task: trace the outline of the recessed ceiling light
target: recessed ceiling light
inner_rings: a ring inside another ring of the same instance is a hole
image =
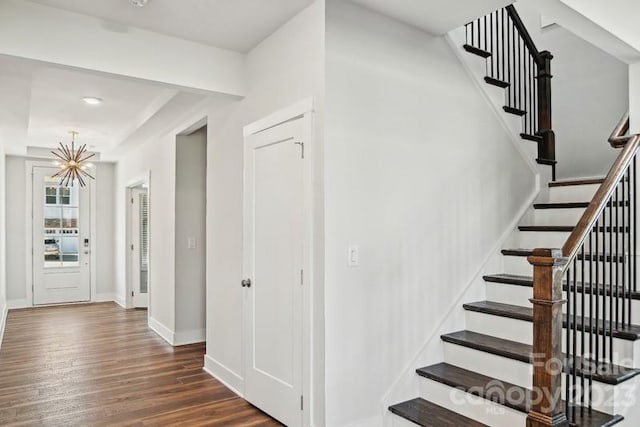
[[[130,3],[135,6],[140,7],[145,7],[149,0],[130,0]]]
[[[82,99],[86,104],[91,105],[98,105],[102,103],[104,101],[100,98],[94,97],[83,97]]]

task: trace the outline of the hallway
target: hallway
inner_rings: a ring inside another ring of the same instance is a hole
[[[280,425],[236,395],[202,370],[205,344],[198,344],[172,348],[147,327],[147,312],[143,310],[124,310],[114,303],[101,303],[18,310],[9,313],[0,355],[0,425],[89,426],[117,425],[138,426],[180,425],[185,426],[275,426]]]

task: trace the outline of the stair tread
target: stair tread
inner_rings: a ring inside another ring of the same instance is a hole
[[[486,58],[490,57],[492,54],[489,52],[479,48],[473,46],[468,44],[464,44],[463,47],[466,51],[473,54],[481,57]]]
[[[416,398],[388,407],[391,412],[423,427],[486,427],[486,425],[471,419],[421,398]]]
[[[487,282],[529,287],[533,287],[533,277],[529,276],[506,274],[495,274],[491,275],[486,275],[482,278]],[[608,287],[605,289],[598,287],[599,295],[603,295],[605,292],[608,297],[613,291],[614,297],[617,293],[621,295],[623,291],[621,287],[616,286],[612,288]],[[627,290],[632,300],[640,300],[640,292]],[[585,293],[590,294],[591,292],[591,284],[586,282],[586,288]],[[577,282],[577,288],[580,293],[582,289],[582,282]],[[563,288],[567,292],[568,287],[565,281]],[[573,285],[569,288],[573,291]]]
[[[553,202],[549,203],[537,203],[533,205],[534,209],[562,209],[585,208],[589,206],[590,202]],[[629,201],[618,201],[617,203],[613,202],[608,202],[607,205],[608,207],[617,205],[619,207],[629,206]]]
[[[552,188],[555,187],[569,186],[586,185],[601,184],[604,182],[604,178],[595,178],[593,179],[586,179],[570,180],[554,181],[549,183],[548,186]]]
[[[530,307],[526,307],[489,301],[481,301],[462,305],[465,310],[473,311],[497,316],[521,320],[531,322],[533,321],[533,309]],[[631,341],[635,341],[640,339],[640,326],[636,325],[619,326],[611,331],[604,331],[603,323],[600,320],[598,330],[599,334],[613,335],[613,337]],[[585,318],[585,332],[596,328],[591,326],[592,318]],[[582,329],[582,320],[580,316],[577,320],[577,325],[578,329]],[[563,317],[563,327],[567,328],[567,319],[565,314]],[[609,325],[607,321],[607,330]]]
[[[556,225],[552,226],[546,225],[525,225],[517,227],[521,231],[548,232],[572,232],[576,226],[560,226]],[[597,227],[593,227],[593,231],[617,232],[625,232],[629,231],[629,226],[612,226],[599,226]]]
[[[610,255],[612,254],[595,253],[593,254],[588,252],[583,254],[580,253],[576,255],[576,258],[580,260],[584,259],[588,261],[594,260],[601,261],[606,260],[607,262],[611,260],[620,262],[624,261],[624,255]],[[527,257],[533,254],[533,250],[527,249],[518,248],[516,249],[504,249],[500,252],[506,256],[510,256]]]
[[[538,135],[533,135],[525,133],[521,133],[520,136],[523,139],[532,141],[537,142],[543,142],[543,137]]]
[[[503,106],[503,110],[508,113],[520,116],[524,116],[527,112],[524,110],[508,106]]]
[[[506,88],[510,86],[510,83],[502,80],[496,79],[488,76],[484,78],[484,79],[486,83],[495,86],[502,88]]]
[[[442,335],[441,337],[443,341],[470,348],[492,354],[527,363],[532,363],[532,347],[531,345],[464,330],[453,333]],[[613,364],[601,364],[597,372],[594,373],[593,378],[596,381],[612,385],[616,385],[628,380],[640,374],[640,370],[628,368]],[[581,358],[578,358],[577,366],[581,366]],[[578,369],[578,376],[582,373],[583,369]],[[585,376],[588,376],[588,369],[585,369]]]
[[[491,377],[467,370],[445,363],[440,363],[431,366],[418,369],[417,373],[423,377],[451,387],[460,389],[472,394],[524,413],[529,413],[530,391],[522,387],[495,379]],[[577,409],[575,423],[582,427],[611,426],[623,420],[622,416],[606,414],[595,410],[583,412]],[[521,396],[527,396],[527,399],[521,399]]]

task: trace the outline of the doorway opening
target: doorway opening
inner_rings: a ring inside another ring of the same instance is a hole
[[[127,195],[129,203],[128,218],[129,242],[129,280],[131,292],[132,304],[133,308],[148,308],[149,302],[149,221],[150,214],[149,207],[149,193],[148,189],[149,185],[148,181],[143,182],[128,188]]]
[[[175,334],[174,345],[183,345],[206,341],[206,188],[207,166],[207,130],[206,121],[201,121],[176,136],[175,227]]]

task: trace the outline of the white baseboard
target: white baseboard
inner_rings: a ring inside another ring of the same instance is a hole
[[[8,313],[8,305],[4,303],[4,307],[0,310],[0,349],[2,344],[6,323],[6,321]]]
[[[178,346],[199,343],[206,342],[206,329],[196,329],[198,330],[183,331],[179,331],[175,332],[174,337],[174,346]]]
[[[125,298],[119,295],[113,295],[113,299],[112,300],[123,308],[126,309],[126,303]]]
[[[92,302],[109,302],[116,301],[116,298],[114,293],[96,293],[94,297],[92,298]]]
[[[161,337],[171,345],[173,346],[175,341],[175,333],[168,328],[164,325],[155,319],[149,316],[148,326]]]
[[[217,361],[205,353],[204,360],[204,371],[211,375],[239,396],[244,398],[244,393],[239,390],[244,390],[244,379],[233,371]]]
[[[17,299],[15,300],[8,300],[6,305],[8,310],[9,309],[16,309],[32,307],[32,305],[30,301],[26,299]]]

